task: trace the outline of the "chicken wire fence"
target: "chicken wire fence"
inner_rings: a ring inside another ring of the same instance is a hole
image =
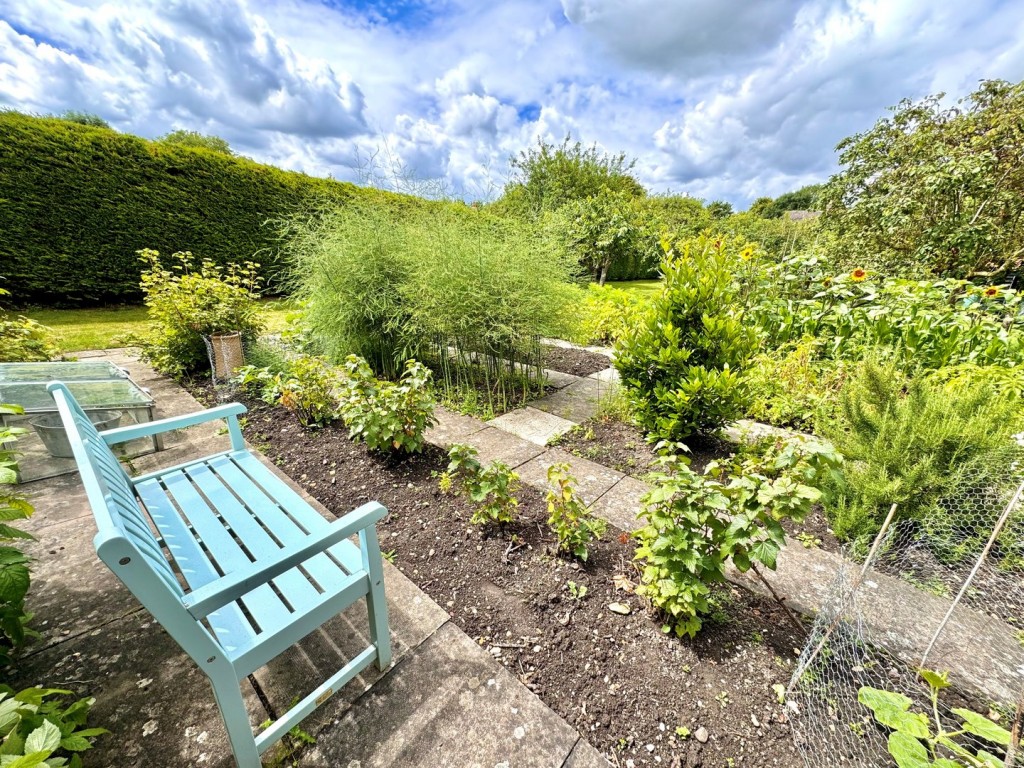
[[[934,505],[923,519],[898,521],[884,527],[863,565],[845,561],[830,589],[796,668],[787,696],[796,744],[808,768],[835,766],[991,766],[1024,767],[1024,748],[996,744],[968,733],[953,738],[972,755],[983,755],[977,763],[944,747],[931,748],[924,762],[914,762],[905,754],[899,762],[890,755],[889,741],[894,729],[881,725],[857,695],[865,686],[903,695],[912,702],[908,712],[925,714],[933,736],[937,717],[945,732],[960,731],[965,719],[952,710],[967,708],[1017,735],[1011,741],[1019,744],[1024,692],[1024,447],[1015,444],[996,460],[960,479],[951,493]],[[948,671],[951,687],[941,692],[933,709],[929,686],[917,670]],[[969,730],[985,730],[985,722]]]

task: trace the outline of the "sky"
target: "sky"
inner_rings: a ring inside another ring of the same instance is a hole
[[[75,110],[98,114],[118,130],[152,138],[180,128],[221,136],[241,155],[315,175],[378,183],[440,191],[470,200],[495,198],[508,179],[508,158],[542,140],[559,143],[565,136],[637,159],[634,173],[650,191],[682,193],[743,208],[760,195],[774,196],[825,179],[837,169],[836,143],[868,128],[898,101],[944,91],[951,100],[969,94],[981,78],[1024,79],[1024,2],[1017,0],[559,0],[172,0],[0,0],[0,106],[42,115]]]

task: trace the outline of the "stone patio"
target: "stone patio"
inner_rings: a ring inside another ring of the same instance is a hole
[[[91,723],[111,730],[87,756],[90,765],[231,767],[234,763],[207,678],[99,561],[91,544],[95,529],[77,474],[26,484],[37,512],[26,526],[39,538],[25,549],[36,559],[28,602],[41,637],[20,658],[9,683],[16,686],[44,684],[96,697]],[[447,613],[393,566],[384,563],[395,663],[382,674],[372,667],[304,721],[301,727],[317,740],[298,755],[298,766],[572,766],[592,768],[609,764],[571,727],[458,628]],[[357,604],[251,677],[242,690],[254,725],[274,717],[368,643],[365,610]],[[201,425],[168,436],[166,451],[133,459],[130,467],[140,473],[228,447],[215,425]],[[151,389],[162,417],[195,411],[202,407],[185,391],[120,350],[95,355],[128,368],[139,385]],[[489,432],[507,441],[510,436],[465,417],[445,413],[431,434],[434,440],[460,439]],[[544,450],[524,440],[527,446],[505,446],[505,455],[525,461]],[[283,478],[329,519],[335,516]]]

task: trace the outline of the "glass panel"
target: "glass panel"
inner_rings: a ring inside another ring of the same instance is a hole
[[[50,362],[28,363],[0,363],[0,384],[11,382],[38,382],[88,380],[119,379],[127,378],[127,373],[109,361],[96,361],[94,362]]]
[[[66,381],[67,387],[83,409],[111,407],[150,405],[153,399],[127,378],[104,381]],[[44,382],[20,383],[5,383],[0,380],[0,402],[20,405],[28,412],[55,411],[56,406]]]

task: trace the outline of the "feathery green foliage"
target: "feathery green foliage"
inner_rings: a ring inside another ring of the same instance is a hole
[[[957,487],[993,455],[1008,447],[1011,435],[1021,427],[1022,417],[1017,401],[999,395],[993,387],[982,384],[968,388],[948,388],[923,376],[909,378],[894,365],[867,359],[841,389],[837,418],[822,421],[822,433],[847,460],[842,479],[832,484],[827,512],[836,535],[846,540],[875,533],[893,502],[899,504],[899,518],[922,517],[944,493]]]

